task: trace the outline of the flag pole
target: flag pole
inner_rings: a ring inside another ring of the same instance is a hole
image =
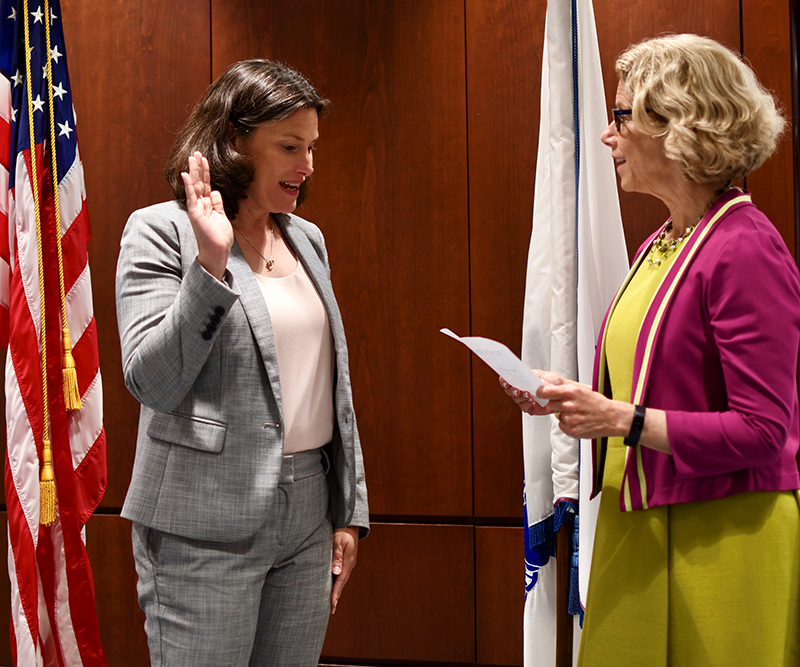
[[[573,667],[573,639],[574,617],[569,613],[570,577],[572,553],[572,544],[573,522],[571,518],[565,518],[557,533],[556,546],[556,588],[557,592],[556,615],[556,667]]]

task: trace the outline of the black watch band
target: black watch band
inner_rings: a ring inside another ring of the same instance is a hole
[[[640,404],[635,407],[634,415],[630,431],[628,435],[624,440],[624,444],[628,446],[636,446],[639,441],[644,424],[646,408]]]

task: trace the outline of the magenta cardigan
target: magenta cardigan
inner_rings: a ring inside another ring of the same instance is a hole
[[[636,345],[631,402],[665,410],[672,456],[641,446],[629,448],[620,497],[621,510],[628,511],[675,503],[716,499],[747,491],[778,491],[800,489],[800,479],[795,459],[800,443],[797,382],[798,354],[800,343],[800,273],[778,232],[765,215],[753,205],[749,194],[733,188],[715,203],[681,249],[647,311]],[[624,289],[649,250],[654,235],[640,247],[634,265],[605,316],[599,340],[594,373],[594,387],[610,397],[605,351],[606,325]],[[593,442],[593,498],[601,489],[607,440],[603,438]]]

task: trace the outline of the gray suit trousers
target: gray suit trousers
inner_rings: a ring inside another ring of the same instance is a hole
[[[284,457],[279,484],[277,510],[253,536],[237,542],[216,542],[184,538],[133,523],[133,546],[138,577],[139,603],[146,616],[145,628],[153,667],[313,667],[317,665],[327,627],[330,609],[332,542],[328,484],[319,449]]]

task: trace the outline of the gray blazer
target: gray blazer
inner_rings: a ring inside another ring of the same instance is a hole
[[[116,277],[116,304],[126,386],[141,404],[135,463],[121,516],[156,529],[195,539],[236,542],[253,534],[266,522],[274,502],[283,453],[282,404],[277,358],[268,310],[258,285],[239,246],[234,242],[224,283],[211,276],[196,262],[197,244],[186,211],[174,200],[139,210],[130,215],[122,237]],[[336,367],[334,396],[336,421],[333,440],[326,447],[334,469],[330,475],[331,515],[335,527],[357,526],[364,537],[369,530],[367,497],[360,444],[353,407],[346,341],[341,316],[332,289],[324,237],[316,226],[294,215],[278,215],[281,230],[316,287],[327,310],[334,342]]]

